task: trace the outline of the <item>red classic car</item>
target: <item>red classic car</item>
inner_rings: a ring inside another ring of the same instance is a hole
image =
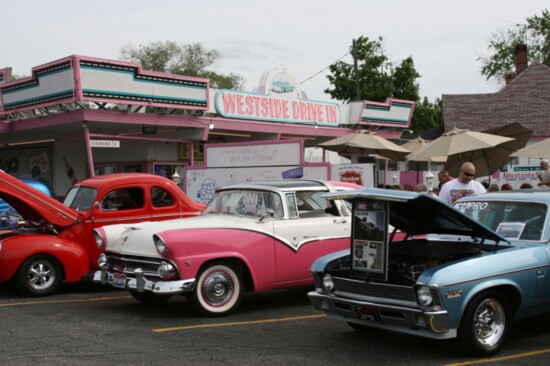
[[[77,183],[69,190],[63,204],[0,170],[0,197],[13,207],[21,216],[22,220],[15,230],[0,230],[0,283],[13,279],[17,288],[27,295],[38,296],[48,295],[58,290],[63,281],[70,282],[80,281],[93,270],[97,268],[97,260],[101,252],[95,242],[92,232],[94,228],[115,223],[135,223],[143,221],[155,221],[196,216],[204,209],[204,205],[191,201],[175,183],[167,179],[156,175],[136,173],[112,174],[87,179]]]

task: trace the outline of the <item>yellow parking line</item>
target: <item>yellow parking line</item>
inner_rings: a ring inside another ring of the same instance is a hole
[[[30,305],[41,305],[45,304],[66,303],[86,302],[103,301],[122,299],[130,298],[133,296],[119,296],[117,297],[105,297],[101,298],[79,299],[61,300],[39,301],[33,301],[14,303],[10,303],[0,304],[0,307],[10,307]]]
[[[514,355],[488,359],[471,361],[458,363],[448,364],[444,366],[456,366],[473,365],[477,365],[490,363],[494,363],[511,360],[516,359],[529,357],[543,354],[550,353],[550,349],[543,349],[543,350],[528,352]]]
[[[153,329],[153,332],[159,333],[166,332],[182,330],[198,329],[202,328],[225,327],[229,326],[250,325],[255,324],[270,323],[310,319],[325,317],[325,314],[315,315],[295,317],[272,319],[258,320],[254,321],[234,322],[229,323],[209,324],[197,325],[177,327]]]

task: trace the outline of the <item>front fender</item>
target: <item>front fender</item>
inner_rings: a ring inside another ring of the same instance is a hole
[[[60,261],[64,271],[66,282],[76,282],[81,280],[83,275],[90,271],[88,255],[81,245],[72,241],[51,235],[37,234],[25,234],[11,237],[2,241],[2,246],[0,252],[0,282],[4,282],[12,278],[24,261],[29,257],[40,254],[48,254]]]
[[[236,258],[243,262],[250,273],[254,288],[257,291],[272,289],[274,285],[276,276],[275,249],[275,239],[264,233],[246,230],[221,228],[217,229],[193,229],[165,232],[159,234],[164,240],[168,247],[162,256],[176,265],[182,279],[195,278],[204,264],[215,260]]]
[[[260,291],[260,289],[269,289],[273,286],[272,282],[264,283],[263,278],[268,277],[258,273],[258,269],[250,263],[250,260],[245,256],[240,253],[227,251],[225,252],[219,252],[208,254],[198,255],[186,257],[185,259],[176,259],[176,263],[182,279],[197,278],[201,269],[207,263],[227,260],[231,261],[239,261],[243,263],[243,267],[247,270],[250,275],[253,291]]]
[[[343,267],[349,266],[351,262],[350,253],[349,248],[344,250],[338,251],[321,257],[316,260],[315,261],[310,268],[311,272],[330,272],[331,270],[340,269]]]
[[[467,288],[463,288],[463,293],[461,297],[450,300],[447,300],[446,306],[449,313],[449,319],[452,326],[458,327],[467,307],[475,296],[484,291],[490,289],[507,287],[508,288],[512,288],[518,295],[520,299],[510,299],[510,301],[519,301],[520,303],[523,296],[523,292],[517,283],[509,279],[500,278],[495,280],[481,282],[473,284]],[[444,292],[441,296],[445,296]],[[514,306],[514,303],[510,304]]]

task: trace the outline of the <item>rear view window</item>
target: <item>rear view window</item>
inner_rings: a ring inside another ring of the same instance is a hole
[[[135,209],[144,207],[144,191],[140,188],[125,188],[112,191],[105,196],[101,203],[101,210],[122,210]]]

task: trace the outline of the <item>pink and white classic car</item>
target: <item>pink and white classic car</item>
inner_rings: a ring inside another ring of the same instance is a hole
[[[94,281],[130,291],[134,298],[145,303],[163,302],[176,294],[184,294],[200,314],[218,316],[225,315],[237,309],[244,292],[258,292],[313,284],[309,268],[319,256],[348,248],[351,225],[350,208],[342,201],[330,201],[322,197],[324,193],[363,188],[355,184],[312,180],[282,180],[284,181],[238,184],[219,189],[202,214],[191,219],[124,225],[111,225],[96,229],[94,234],[98,245],[104,251],[98,262],[100,269],[94,273]]]

